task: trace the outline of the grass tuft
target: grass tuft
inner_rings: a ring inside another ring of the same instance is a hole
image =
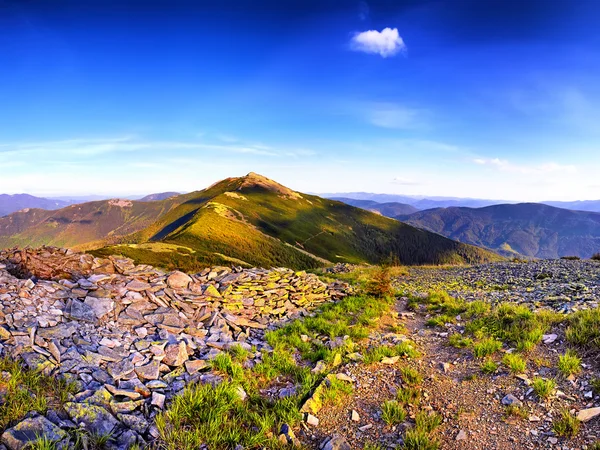
[[[514,374],[520,374],[525,372],[526,368],[526,362],[522,356],[518,354],[514,353],[508,353],[504,355],[502,362],[505,366],[509,368],[510,372]]]
[[[578,432],[580,428],[581,422],[567,410],[562,411],[560,419],[555,420],[553,424],[553,430],[557,435],[565,437],[574,437]]]
[[[403,422],[406,418],[406,412],[403,407],[398,401],[394,400],[390,400],[383,403],[381,407],[381,416],[385,423],[390,426],[399,424]]]
[[[565,377],[569,377],[571,375],[575,375],[581,372],[581,359],[577,355],[575,351],[569,348],[564,355],[559,356],[558,368]]]
[[[556,387],[556,384],[554,380],[537,377],[533,379],[532,383],[532,387],[537,395],[542,399],[546,399],[550,397]]]

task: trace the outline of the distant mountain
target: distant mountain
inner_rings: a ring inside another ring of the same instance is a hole
[[[139,201],[145,202],[152,201],[157,201],[164,200],[180,195],[180,193],[176,192],[165,192],[161,193],[157,193],[148,195],[139,199]]]
[[[375,212],[387,217],[395,217],[399,215],[408,215],[418,211],[418,209],[413,206],[407,204],[395,202],[384,203],[380,203],[370,200],[359,200],[341,197],[331,197],[330,199],[338,201],[360,208],[373,212]]]
[[[379,203],[400,203],[412,206],[419,210],[446,207],[471,207],[475,208],[489,206],[498,204],[517,203],[498,200],[479,199],[446,197],[436,197],[410,196],[390,194],[379,194],[360,192],[352,192],[350,193],[326,194],[320,194],[326,198],[342,198],[354,200],[373,201]]]
[[[575,210],[583,211],[600,212],[600,200],[587,200],[585,201],[577,201],[567,202],[551,201],[541,202],[544,204],[561,208]]]
[[[490,261],[500,258],[494,253],[450,240],[439,235],[418,229],[389,218],[339,202],[296,192],[262,176],[252,173],[244,177],[226,179],[204,190],[157,201],[145,202],[126,200],[112,200],[79,204],[56,211],[31,210],[16,213],[0,219],[0,247],[49,244],[92,250],[99,255],[118,253],[133,257],[137,261],[161,266],[191,269],[213,264],[226,264],[304,268],[318,267],[330,262],[377,263],[392,257],[405,264],[428,264]]]
[[[89,247],[103,245],[146,227],[152,223],[176,204],[172,199],[161,202],[144,202],[112,199],[71,205],[55,211],[36,209],[26,209],[0,218],[0,248],[19,246],[30,246],[51,245],[83,249]],[[180,201],[186,201],[183,197]]]
[[[568,210],[535,203],[512,204],[497,205],[481,208],[440,208],[421,211],[408,216],[398,216],[397,219],[420,228],[438,233],[461,242],[491,249],[507,255],[516,253],[530,257],[553,258],[572,255],[587,258],[600,250],[600,213]]]
[[[27,208],[37,208],[49,210],[55,210],[69,205],[70,203],[63,201],[37,197],[26,194],[16,194],[12,195],[4,194],[0,194],[0,217]]]

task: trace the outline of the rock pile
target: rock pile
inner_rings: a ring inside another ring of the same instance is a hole
[[[65,406],[66,414],[50,410],[45,418],[29,418],[1,437],[10,450],[21,448],[17,437],[35,436],[35,431],[51,430],[58,437],[60,429],[83,427],[93,434],[113,433],[116,448],[128,448],[136,442],[142,444],[157,436],[151,420],[165,406],[165,402],[178,393],[190,382],[215,382],[217,377],[209,372],[209,360],[235,344],[255,353],[251,363],[260,361],[262,354],[271,350],[264,340],[264,332],[288,320],[308,314],[309,310],[324,302],[341,298],[350,291],[344,283],[324,284],[315,275],[284,269],[273,270],[212,267],[192,276],[181,272],[164,273],[150,266],[136,265],[129,259],[114,257],[102,259],[53,248],[0,253],[0,354],[21,358],[28,367],[71,379],[79,384],[79,391]]]

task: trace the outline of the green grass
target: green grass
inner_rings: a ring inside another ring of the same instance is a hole
[[[490,356],[502,348],[502,342],[499,341],[493,338],[485,338],[478,342],[473,345],[473,352],[476,357],[480,358],[484,358]]]
[[[59,408],[68,400],[68,396],[77,392],[76,384],[60,378],[46,376],[39,372],[23,368],[17,361],[3,357],[0,361],[0,372],[6,372],[10,375],[7,380],[0,376],[0,390],[6,390],[5,402],[0,409],[0,430],[6,429],[24,418],[26,414],[33,411],[43,414],[50,408]]]
[[[581,422],[567,410],[562,411],[560,418],[554,421],[552,429],[557,435],[565,437],[572,437],[576,436],[580,428]]]
[[[455,334],[450,335],[448,339],[448,344],[456,348],[464,348],[469,347],[473,345],[473,340],[470,338],[465,337],[462,335],[458,333],[453,333]]]
[[[239,444],[248,447],[268,446],[272,448],[280,448],[279,444],[268,435],[274,428],[279,420],[273,411],[261,411],[258,404],[253,407],[242,402],[237,393],[237,385],[230,382],[224,382],[216,386],[208,385],[197,385],[185,390],[183,394],[174,398],[168,411],[160,414],[155,419],[163,447],[168,450],[190,450],[200,448],[203,444],[215,449],[227,449]]]
[[[415,429],[425,433],[431,433],[441,425],[442,421],[442,417],[438,414],[434,412],[433,413],[429,413],[425,411],[419,411],[415,417]]]
[[[509,368],[510,372],[514,374],[520,374],[526,372],[526,362],[524,358],[520,355],[516,353],[506,353],[503,358],[502,361],[505,366]]]
[[[559,356],[558,368],[562,374],[566,377],[571,375],[575,375],[581,372],[581,359],[577,355],[575,351],[569,348],[564,355]]]
[[[390,400],[385,402],[381,405],[381,416],[385,423],[390,426],[399,424],[403,422],[406,418],[406,412],[403,407],[398,401],[394,400]]]
[[[498,366],[491,358],[487,358],[482,364],[480,368],[483,373],[488,374],[492,374],[496,372],[498,368]]]
[[[415,428],[407,431],[404,437],[404,443],[403,450],[435,450],[439,449],[440,445],[438,441],[430,436],[430,434],[421,430]]]
[[[414,387],[419,385],[422,383],[423,379],[422,375],[417,371],[409,367],[402,367],[400,370],[402,377],[403,382],[410,387]]]
[[[364,450],[385,450],[385,449],[382,445],[375,443],[368,442],[364,444],[363,449]]]
[[[546,399],[550,397],[556,388],[556,384],[554,380],[550,379],[546,379],[539,377],[535,377],[532,382],[532,387],[537,396],[542,399]]]
[[[512,404],[514,405],[508,405],[505,409],[504,416],[505,418],[512,417],[517,417],[523,419],[527,419],[528,415],[527,411],[522,407]]]

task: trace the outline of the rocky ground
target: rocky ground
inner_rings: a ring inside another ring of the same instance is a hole
[[[64,437],[62,430],[82,426],[95,435],[111,434],[117,448],[128,449],[134,444],[145,444],[157,436],[151,421],[172,397],[180,393],[191,382],[213,382],[216,376],[210,372],[209,361],[223,351],[235,346],[254,351],[258,362],[262,352],[270,350],[263,338],[265,330],[302,316],[317,305],[343,297],[350,289],[344,284],[325,285],[314,275],[283,269],[268,270],[216,267],[191,276],[180,272],[165,273],[150,266],[135,266],[131,260],[119,258],[100,259],[59,249],[48,248],[1,253],[0,262],[0,354],[22,359],[27,367],[51,375],[65,377],[76,383],[77,391],[64,406],[64,411],[50,410],[46,415],[27,419],[2,436],[3,443],[11,450],[20,449],[26,440],[37,434]],[[0,407],[3,402],[0,382]]]
[[[322,450],[379,449],[433,450],[437,449],[600,449],[600,372],[595,351],[577,349],[581,359],[570,377],[559,369],[559,358],[571,347],[565,334],[569,324],[566,313],[596,307],[600,296],[600,263],[588,261],[542,261],[527,263],[501,263],[468,267],[411,268],[393,281],[399,296],[387,307],[369,309],[370,297],[362,303],[347,303],[349,310],[323,313],[319,307],[345,298],[353,289],[342,282],[326,284],[315,275],[283,269],[272,270],[213,268],[198,274],[167,273],[120,258],[99,259],[58,249],[0,253],[0,354],[22,360],[27,367],[75,381],[76,387],[62,407],[49,409],[44,415],[32,414],[3,432],[2,443],[8,450],[19,450],[41,434],[66,443],[67,431],[81,427],[96,435],[111,435],[104,448],[125,449],[155,443],[159,434],[153,420],[188,386],[219,383],[236,377],[242,384],[264,372],[252,371],[273,352],[264,335],[297,319],[308,324],[290,328],[279,336],[302,369],[321,379],[301,401],[302,421],[280,427],[278,443]],[[473,348],[486,338],[469,332],[470,317],[450,314],[428,300],[430,292],[443,290],[457,299],[498,304],[513,302],[538,311],[546,309],[558,312],[531,347],[518,352],[507,339],[483,358]],[[248,352],[243,375],[216,369],[210,362],[218,355],[238,347]],[[303,387],[289,375],[274,375],[260,392],[263,396],[284,399]],[[557,432],[557,424],[564,413],[580,428],[570,434]],[[521,354],[526,367],[512,372],[504,359],[507,354]],[[538,394],[533,384],[537,379],[554,380],[546,398]],[[393,421],[383,412],[385,403],[392,401],[403,413]],[[330,275],[351,274],[360,268],[341,264],[326,272]],[[323,360],[305,358],[316,350],[323,352]],[[0,408],[3,403],[2,385],[10,380],[0,378]],[[465,345],[456,345],[456,338],[465,339]]]
[[[550,307],[561,312],[571,312],[581,309],[597,307],[600,299],[600,262],[587,260],[541,260],[530,262],[507,262],[463,267],[429,268],[410,268],[408,275],[397,280],[397,287],[410,293],[417,295],[437,289],[444,290],[455,296],[459,296],[468,300],[483,300],[494,303],[507,302],[525,303],[537,307]]]

